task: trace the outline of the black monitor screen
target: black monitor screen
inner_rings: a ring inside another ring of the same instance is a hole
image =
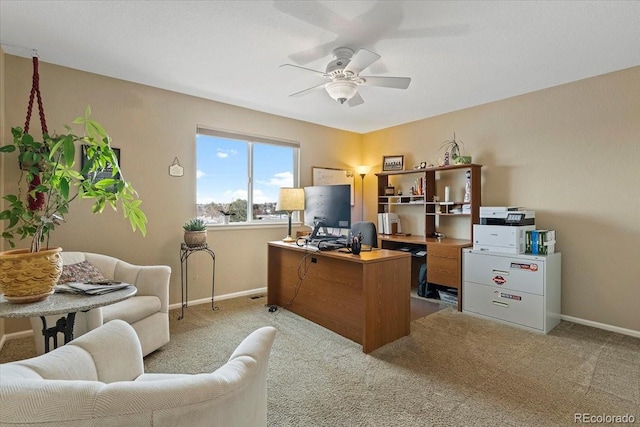
[[[317,226],[321,223],[321,227],[349,229],[351,224],[351,190],[350,185],[317,185],[319,186],[304,187],[305,197],[304,224],[311,227],[316,231],[318,230]]]

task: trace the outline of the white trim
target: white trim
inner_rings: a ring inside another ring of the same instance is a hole
[[[247,222],[243,222],[224,224],[207,224],[207,231],[233,231],[241,229],[262,229],[271,228],[276,229],[287,228],[288,224],[287,220],[284,219],[280,221],[270,221],[261,223],[257,221]],[[303,226],[302,222],[298,221],[292,221],[292,227],[301,227]]]
[[[565,315],[560,315],[561,319],[567,321],[617,333],[634,337],[640,338],[640,331],[624,328]],[[245,296],[251,296],[267,293],[267,287],[221,295],[215,297],[213,302]],[[6,334],[0,336],[0,349],[1,351],[6,341],[25,337],[33,335],[33,330],[27,330]],[[189,305],[196,305],[210,303],[212,298],[205,298],[197,300],[189,301]],[[169,305],[169,309],[177,309],[181,308],[181,302]]]
[[[640,338],[640,331],[633,330],[619,327],[598,322],[587,320],[565,315],[560,315],[561,319],[563,320],[572,322],[592,327],[631,336],[633,337]]]
[[[0,349],[1,351],[3,347],[6,342],[7,341],[15,339],[23,338],[24,337],[33,336],[33,330],[23,330],[25,331],[20,331],[3,335],[0,339]]]
[[[266,294],[268,288],[264,287],[250,290],[232,293],[223,295],[215,296],[214,303],[223,300],[246,296],[250,296],[262,294]],[[207,304],[211,302],[211,297],[201,299],[188,301],[188,305],[193,306],[191,305]],[[181,308],[181,303],[177,303],[169,305],[169,309],[177,309]]]

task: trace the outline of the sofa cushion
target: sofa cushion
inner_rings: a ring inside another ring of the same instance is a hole
[[[72,264],[68,264],[63,265],[63,270],[58,283],[60,284],[72,282],[82,282],[82,283],[90,281],[105,280],[105,278],[99,270],[92,264],[88,261],[84,261]]]
[[[103,322],[105,323],[115,319],[120,319],[125,321],[130,324],[134,323],[151,315],[158,312],[161,304],[159,298],[155,296],[135,296],[117,303],[102,307]]]

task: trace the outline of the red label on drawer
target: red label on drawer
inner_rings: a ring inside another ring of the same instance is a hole
[[[500,297],[503,298],[515,300],[520,300],[523,298],[520,296],[511,294],[501,293],[500,292]]]
[[[524,270],[537,271],[538,269],[538,265],[534,263],[528,264],[518,263],[514,263],[512,262],[510,266],[511,269],[517,269]]]
[[[497,284],[500,285],[504,285],[502,284],[506,283],[506,279],[502,276],[497,275],[499,276],[494,276],[492,280]]]

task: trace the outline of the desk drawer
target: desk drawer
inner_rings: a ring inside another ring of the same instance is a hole
[[[544,296],[529,294],[524,292],[512,291],[494,286],[489,286],[475,283],[463,282],[463,311],[466,311],[513,323],[538,330],[544,331]]]
[[[427,245],[427,280],[428,282],[455,288],[459,288],[460,284],[460,249],[457,247],[452,247],[433,245]]]
[[[530,259],[523,257],[511,257],[507,256],[473,252],[465,252],[463,256],[464,272],[463,281],[476,283],[489,286],[497,286],[504,289],[540,295],[544,295],[545,261],[537,259]]]

